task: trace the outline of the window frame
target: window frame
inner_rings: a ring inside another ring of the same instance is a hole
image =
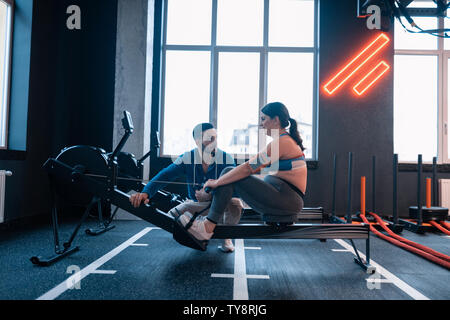
[[[267,103],[268,73],[268,60],[269,53],[275,52],[298,53],[312,53],[314,62],[313,71],[313,96],[312,111],[313,115],[312,124],[312,157],[306,160],[317,160],[318,152],[318,127],[317,123],[318,115],[318,63],[319,55],[318,40],[319,34],[318,0],[311,0],[314,4],[314,42],[312,47],[291,47],[269,46],[269,10],[270,0],[264,0],[263,35],[263,46],[217,46],[217,16],[218,0],[212,0],[212,10],[211,41],[210,45],[179,45],[167,44],[167,26],[168,4],[168,0],[164,0],[162,7],[162,34],[160,56],[161,54],[159,99],[158,118],[158,130],[160,133],[160,144],[157,155],[160,158],[171,158],[175,155],[164,154],[164,116],[166,58],[167,51],[177,50],[182,51],[206,51],[211,52],[210,95],[209,121],[217,128],[218,100],[218,84],[219,54],[223,52],[231,52],[244,53],[255,52],[260,54],[259,110]],[[258,134],[258,151],[262,146],[266,146],[266,136],[261,139]],[[260,125],[260,118],[258,114],[258,125]],[[244,155],[237,154],[238,159]]]
[[[10,6],[10,19],[9,42],[9,50],[7,51],[8,57],[7,70],[7,74],[5,86],[7,90],[6,89],[5,114],[6,119],[5,122],[5,130],[4,134],[5,140],[5,144],[3,145],[0,144],[0,150],[8,150],[9,126],[9,121],[11,94],[12,63],[13,44],[14,32],[14,27],[15,5],[15,0],[0,0],[6,3]]]
[[[394,49],[394,55],[404,55],[427,56],[437,56],[438,66],[437,75],[438,73],[437,90],[438,104],[437,108],[438,112],[437,117],[437,126],[438,130],[437,135],[438,140],[437,143],[437,164],[450,164],[449,150],[448,145],[448,112],[449,107],[448,92],[448,59],[450,59],[450,49],[445,50],[444,37],[437,37],[437,49],[424,50],[404,49]],[[444,29],[445,17],[435,17],[438,21],[438,29]],[[417,160],[406,161],[402,160],[399,164],[416,164]],[[424,161],[423,164],[431,164],[431,161]],[[431,37],[435,36],[429,35]]]

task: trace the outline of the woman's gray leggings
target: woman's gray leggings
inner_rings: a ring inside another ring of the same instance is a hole
[[[218,187],[214,190],[212,203],[207,219],[217,224],[218,221],[222,221],[223,214],[234,192],[254,210],[262,215],[263,221],[270,222],[296,222],[304,204],[301,196],[287,183],[283,180],[275,176],[268,175],[263,180],[253,176],[248,177],[230,184]],[[227,167],[221,172],[221,176],[235,168],[233,167]]]

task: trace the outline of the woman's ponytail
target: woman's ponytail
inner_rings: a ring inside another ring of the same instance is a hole
[[[295,119],[291,118],[289,118],[290,127],[289,128],[289,134],[300,147],[302,150],[303,152],[305,149],[303,145],[303,140],[302,140],[298,131],[297,121]]]
[[[303,145],[303,142],[301,138],[298,130],[298,126],[296,120],[290,117],[289,112],[285,105],[280,102],[273,102],[268,104],[262,108],[261,112],[273,119],[278,116],[280,123],[281,128],[285,128],[289,130],[289,134],[300,147],[304,151],[305,149]]]

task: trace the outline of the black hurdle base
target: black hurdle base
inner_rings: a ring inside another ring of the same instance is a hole
[[[433,231],[433,227],[424,225],[423,224],[419,224],[417,221],[413,220],[399,219],[399,222],[403,225],[406,230],[419,234],[423,234],[427,232],[431,232]]]
[[[405,227],[401,224],[396,224],[390,221],[386,221],[390,224],[388,224],[388,228],[392,230],[393,232],[397,234],[401,234],[404,228]]]
[[[448,208],[438,207],[429,207],[423,206],[421,210],[422,210],[422,220],[423,222],[434,221],[444,221],[447,219],[448,215]],[[417,206],[410,206],[409,209],[409,218],[412,219],[419,219],[420,213]]]
[[[174,223],[173,232],[173,239],[179,243],[180,244],[196,250],[205,251],[206,251],[208,243],[208,241],[201,241],[192,236],[178,220],[177,219]]]
[[[409,215],[410,219],[399,219],[399,221],[404,227],[406,229],[414,233],[423,234],[427,232],[433,232],[435,227],[431,226],[422,224],[422,222],[437,221],[443,221],[447,219],[448,213],[448,208],[436,207],[432,207],[428,208],[424,206],[421,208],[422,214],[422,218],[420,223],[419,221],[420,213],[417,206],[410,206],[409,209]]]
[[[116,227],[113,225],[109,225],[111,226],[101,226],[98,228],[90,228],[85,230],[85,233],[89,235],[94,236],[99,235],[108,231]]]
[[[79,251],[79,247],[77,246],[68,249],[60,253],[58,253],[54,256],[49,258],[43,258],[40,256],[34,256],[30,258],[30,260],[34,265],[43,266],[49,266],[54,263],[67,256],[77,251]]]

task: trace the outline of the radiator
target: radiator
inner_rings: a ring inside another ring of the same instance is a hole
[[[0,170],[0,223],[3,223],[5,219],[4,218],[5,197],[6,177],[7,176],[11,176],[12,174],[12,172],[3,170]]]
[[[440,207],[450,208],[450,179],[439,179],[439,203]]]

